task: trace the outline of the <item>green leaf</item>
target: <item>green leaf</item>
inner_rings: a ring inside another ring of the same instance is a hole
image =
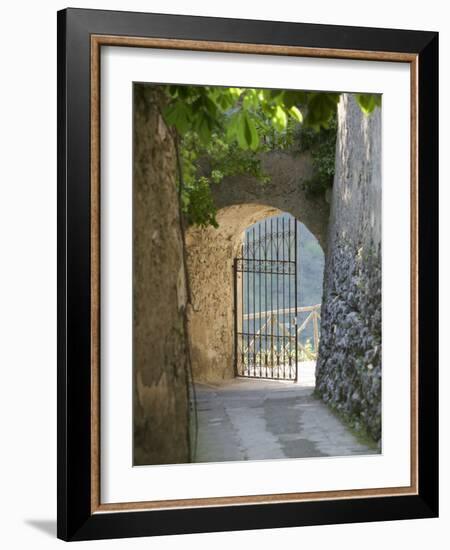
[[[248,111],[236,111],[228,120],[227,132],[226,133],[228,139],[231,140],[236,139],[240,147],[245,150],[248,149],[256,150],[259,145],[259,136],[254,122],[247,112]]]
[[[246,140],[249,148],[253,150],[257,150],[259,145],[259,138],[257,130],[253,120],[248,114],[246,114],[244,123],[245,127]]]
[[[381,94],[355,94],[355,98],[362,111],[365,115],[369,115],[374,110],[376,106],[381,106]]]
[[[191,115],[190,110],[186,103],[179,101],[165,108],[163,112],[163,116],[166,122],[170,126],[174,126],[181,135],[185,134],[190,128],[191,122]]]
[[[298,122],[301,123],[303,120],[303,116],[299,109],[295,106],[294,105],[290,107],[288,111],[291,116]]]
[[[236,131],[236,136],[239,146],[243,149],[249,149],[251,142],[251,135],[250,131],[247,126],[246,121],[246,114],[240,112],[237,118]]]
[[[243,116],[243,120],[244,134],[247,147],[250,148],[252,143],[252,133],[249,119],[248,115]]]
[[[337,93],[329,93],[319,92],[308,94],[307,113],[305,120],[305,123],[311,127],[317,130],[321,128],[327,128],[331,119],[336,111],[336,106],[341,95]]]
[[[283,103],[288,110],[293,106],[297,106],[306,103],[306,93],[301,91],[291,90],[286,90],[283,95]]]
[[[244,110],[254,109],[258,109],[260,101],[258,95],[258,91],[253,89],[247,89],[243,94],[243,100],[242,105]]]
[[[227,89],[229,94],[233,97],[235,101],[239,98],[243,91],[241,88],[231,88]]]
[[[274,89],[276,90],[270,90],[270,98],[271,100],[276,102],[277,103],[281,100],[284,93],[284,91],[282,90],[278,90]]]
[[[235,99],[231,93],[227,92],[219,91],[216,96],[215,99],[216,102],[220,107],[223,111],[225,111],[229,109],[234,105],[235,101]]]
[[[227,139],[231,141],[231,140],[236,139],[239,131],[240,119],[241,114],[240,111],[237,111],[234,113],[229,117],[227,123],[228,121],[226,132]]]
[[[275,110],[275,112],[272,118],[272,121],[278,131],[281,131],[285,129],[287,124],[287,116],[285,111],[281,106],[277,106]]]
[[[207,116],[203,116],[198,118],[196,125],[196,129],[202,144],[206,146],[209,142],[211,138],[211,134],[212,130],[210,122]]]

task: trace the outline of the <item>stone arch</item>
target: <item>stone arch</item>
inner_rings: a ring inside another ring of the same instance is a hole
[[[234,205],[266,205],[291,214],[305,225],[316,238],[325,253],[327,242],[329,211],[329,204],[327,198],[324,194],[313,194],[307,191],[305,184],[313,177],[313,168],[310,153],[295,154],[278,151],[265,153],[261,158],[262,171],[270,178],[266,184],[253,177],[240,175],[226,178],[219,184],[213,186],[212,191],[215,204],[220,209]]]
[[[193,371],[195,381],[213,382],[234,377],[234,329],[233,260],[238,254],[243,235],[247,228],[262,219],[282,213],[280,209],[268,205],[256,204],[242,204],[225,207],[219,210],[217,216],[219,228],[190,228],[186,236],[187,254],[191,288],[191,306],[188,313]]]
[[[229,177],[213,187],[213,198],[218,209],[217,216],[219,227],[190,227],[186,233],[187,262],[191,289],[191,305],[188,315],[193,370],[195,381],[211,382],[233,377],[234,330],[233,323],[233,260],[236,256],[245,228],[265,218],[285,211],[302,222],[317,239],[325,252],[328,227],[329,206],[324,196],[312,196],[306,192],[304,184],[313,174],[310,154],[289,154],[281,152],[272,152],[264,155],[261,160],[263,170],[269,177],[269,183],[262,183],[254,177],[242,176]]]

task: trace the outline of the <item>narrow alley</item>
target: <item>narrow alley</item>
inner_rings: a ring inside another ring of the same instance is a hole
[[[240,461],[249,460],[295,458],[373,454],[379,451],[359,442],[346,426],[329,410],[327,406],[313,396],[314,382],[314,362],[305,362],[300,364],[299,383],[265,380],[237,378],[215,385],[198,384],[196,389],[198,425],[198,437],[195,462],[216,462],[236,460]]]

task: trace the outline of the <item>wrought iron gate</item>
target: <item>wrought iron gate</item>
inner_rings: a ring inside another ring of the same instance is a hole
[[[241,248],[241,255],[234,260],[235,343],[235,372],[237,376],[297,381],[298,375],[298,357],[297,266],[297,221],[290,216],[282,215],[267,219],[248,230]]]

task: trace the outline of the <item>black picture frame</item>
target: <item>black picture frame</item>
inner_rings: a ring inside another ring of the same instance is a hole
[[[77,540],[237,530],[434,517],[438,515],[438,182],[438,33],[431,32],[199,17],[80,9],[67,9],[58,12],[58,358],[58,537],[65,540]],[[126,36],[335,49],[351,51],[403,52],[416,55],[418,62],[418,278],[418,363],[418,495],[220,506],[93,513],[91,506],[92,467],[91,460],[91,316],[90,183],[91,35]]]

